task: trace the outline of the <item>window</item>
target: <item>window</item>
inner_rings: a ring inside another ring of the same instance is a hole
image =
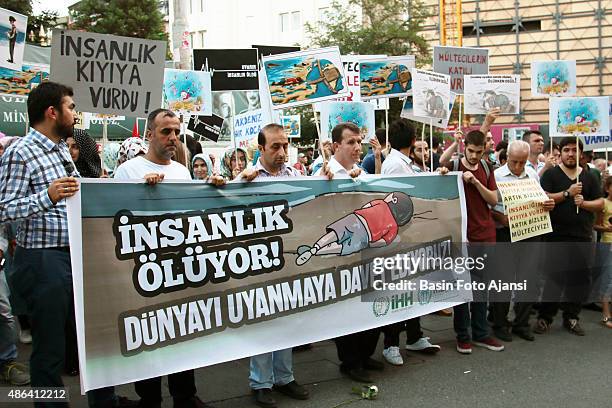
[[[282,13],[279,15],[280,31],[283,32],[287,32],[290,30],[289,23],[289,17],[290,17],[289,13]]]
[[[301,27],[301,15],[300,11],[296,11],[291,13],[292,21],[292,29],[295,31],[300,29]]]
[[[481,31],[480,36],[488,35],[505,34],[514,32],[514,23],[511,22],[507,23],[482,23],[480,26]],[[533,20],[531,21],[522,21],[522,26],[520,27],[519,32],[530,31],[541,31],[541,20]],[[476,27],[473,25],[463,26],[463,37],[476,36]]]

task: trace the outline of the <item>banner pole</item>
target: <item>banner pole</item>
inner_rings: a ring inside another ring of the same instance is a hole
[[[326,165],[327,161],[327,159],[325,153],[323,149],[322,144],[321,134],[319,121],[317,117],[317,113],[313,105],[313,115],[315,123],[315,127],[317,132],[318,140],[318,148],[323,159],[323,165]]]
[[[429,153],[430,167],[430,171],[432,172],[434,171],[433,166],[433,124],[432,126],[433,121],[434,120],[430,119],[430,138]]]
[[[462,112],[463,107],[462,104],[462,96],[464,96],[460,94],[458,95],[459,99],[459,113],[458,111],[459,117],[459,121],[458,125],[459,131],[462,131],[462,119],[463,121]],[[462,145],[458,144],[458,152],[461,153],[461,146]]]
[[[388,152],[389,150],[389,133],[388,129],[389,125],[388,120],[388,109],[385,109],[385,139],[386,137],[385,144],[385,150],[386,148]]]
[[[104,116],[103,117],[103,136],[102,141],[103,149],[106,145],[108,140],[107,128],[108,130],[108,119],[106,115]]]
[[[576,184],[580,183],[579,182],[579,177],[580,173],[578,171],[579,164],[582,153],[579,148],[579,139],[577,131],[575,134],[576,142],[576,148],[577,154],[576,161],[577,159],[576,170]],[[576,214],[579,214],[579,207],[580,206],[576,205]],[[587,166],[588,168],[588,163]]]

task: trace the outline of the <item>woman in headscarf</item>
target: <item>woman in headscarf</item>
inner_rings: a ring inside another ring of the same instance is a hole
[[[225,152],[221,161],[220,166],[220,171],[222,177],[229,181],[234,179],[236,177],[246,168],[247,164],[247,155],[245,149],[240,148],[229,147]],[[238,160],[236,160],[236,151],[238,156]]]
[[[143,139],[136,137],[131,137],[124,140],[121,145],[118,152],[117,157],[117,164],[115,169],[125,162],[137,156],[146,154],[148,150],[148,147]]]
[[[120,148],[120,144],[116,142],[110,142],[104,146],[102,155],[103,167],[106,175],[111,176],[114,171],[116,167],[117,160],[118,154]]]
[[[71,156],[80,175],[85,178],[99,178],[102,174],[102,168],[100,156],[99,156],[96,142],[90,137],[86,131],[79,129],[74,129],[73,137],[69,137],[66,141],[70,151]]]
[[[194,156],[192,161],[193,177],[194,180],[206,180],[213,175],[213,166],[211,161],[208,155],[203,153],[199,153]]]

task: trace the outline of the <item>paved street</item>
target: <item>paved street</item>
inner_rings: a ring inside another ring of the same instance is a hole
[[[475,347],[473,354],[468,356],[458,354],[454,348],[454,335],[451,318],[427,315],[422,322],[425,333],[442,346],[442,351],[437,356],[424,356],[414,353],[403,353],[405,364],[401,367],[386,366],[384,371],[375,375],[380,394],[376,401],[356,400],[350,389],[357,384],[343,377],[339,372],[335,347],[332,341],[316,343],[311,350],[294,353],[296,379],[307,386],[312,395],[309,401],[295,401],[277,394],[278,405],[283,408],[346,407],[481,407],[518,407],[523,408],[536,407],[609,408],[612,404],[612,389],[610,379],[612,366],[611,331],[598,324],[600,313],[585,310],[582,314],[583,326],[588,334],[581,338],[567,333],[562,327],[558,318],[550,335],[538,336],[533,344],[517,338],[500,354]],[[198,370],[196,376],[200,398],[220,408],[254,407],[248,385],[248,358]],[[65,381],[70,388],[71,407],[86,408],[86,398],[79,393],[78,378],[66,377]],[[119,394],[136,399],[132,385],[118,386]],[[164,407],[172,408],[172,402],[164,379]],[[20,359],[27,360],[28,347],[22,347]],[[381,359],[382,339],[375,357]],[[22,408],[25,404],[12,404]]]

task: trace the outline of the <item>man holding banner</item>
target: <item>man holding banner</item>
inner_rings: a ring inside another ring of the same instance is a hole
[[[250,357],[250,386],[254,394],[256,404],[262,407],[269,408],[276,407],[276,400],[271,396],[272,388],[294,399],[304,400],[310,398],[307,390],[296,382],[293,375],[292,358],[292,349],[285,349]],[[249,181],[256,179],[282,177],[294,177],[302,175],[298,170],[285,164],[288,153],[289,142],[283,127],[277,124],[268,124],[261,129],[258,135],[258,146],[261,154],[254,168],[242,173],[242,179]]]
[[[179,163],[172,160],[177,148],[181,148],[179,137],[181,129],[180,119],[172,111],[165,109],[157,109],[148,114],[146,136],[150,146],[144,156],[138,156],[121,164],[117,169],[114,178],[120,180],[143,179],[149,184],[154,185],[166,179],[175,180],[191,180],[191,175],[188,169]],[[174,408],[203,408],[209,406],[196,397],[196,390],[194,369],[168,375],[168,384],[170,393],[174,400]],[[141,399],[139,406],[147,408],[160,408],[162,400],[161,377],[155,377],[135,382],[135,390]]]

